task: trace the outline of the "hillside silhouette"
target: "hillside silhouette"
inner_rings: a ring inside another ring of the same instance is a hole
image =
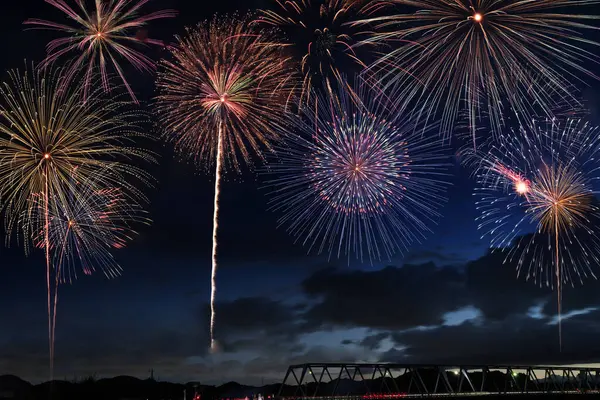
[[[21,400],[47,400],[51,399],[68,400],[142,400],[160,400],[167,399],[180,400],[184,399],[184,390],[186,394],[186,400],[192,400],[196,392],[201,394],[202,399],[235,398],[242,398],[262,393],[266,399],[268,395],[275,395],[280,388],[280,384],[274,384],[261,387],[246,386],[235,382],[231,382],[218,386],[201,385],[195,382],[180,384],[159,381],[152,379],[140,379],[129,376],[118,376],[113,378],[97,379],[91,377],[77,381],[56,380],[35,385],[13,375],[2,375],[0,379],[0,400],[10,399]]]

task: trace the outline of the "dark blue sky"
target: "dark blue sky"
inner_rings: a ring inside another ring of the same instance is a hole
[[[558,354],[556,326],[552,324],[554,308],[550,292],[516,280],[513,269],[503,266],[501,257],[487,254],[487,239],[481,239],[476,227],[473,188],[468,172],[457,166],[444,216],[427,239],[404,256],[372,265],[341,261],[328,262],[324,256],[309,255],[275,224],[277,216],[267,210],[267,197],[261,181],[249,172],[240,177],[230,176],[222,186],[218,294],[217,335],[223,344],[223,353],[208,355],[208,314],[213,186],[212,177],[195,172],[195,168],[174,158],[169,145],[160,146],[160,166],[152,168],[159,185],[149,192],[153,225],[142,229],[138,238],[126,249],[115,254],[124,270],[123,277],[108,281],[100,275],[82,277],[72,285],[61,287],[56,344],[57,377],[131,375],[146,377],[152,368],[159,377],[176,381],[199,380],[206,383],[232,380],[253,383],[280,379],[288,364],[300,361],[389,361],[426,362],[430,361],[499,362],[591,362],[600,360],[596,305],[600,305],[598,282],[589,282],[585,289],[565,291],[565,310],[581,313],[565,321],[565,352]],[[48,377],[44,255],[35,253],[27,259],[20,248],[0,249],[0,374],[11,373],[37,382]],[[38,31],[24,31],[21,22],[30,17],[53,18],[52,7],[39,0],[27,0],[3,5],[0,48],[0,69],[21,68],[25,60],[40,61],[49,34]],[[177,19],[150,25],[152,37],[166,39],[216,12],[232,12],[241,4],[250,9],[270,6],[271,0],[218,1],[154,0],[150,7],[175,8],[181,12]],[[140,94],[148,98],[153,94],[153,77],[133,75],[131,79]],[[585,94],[594,109],[596,84]]]

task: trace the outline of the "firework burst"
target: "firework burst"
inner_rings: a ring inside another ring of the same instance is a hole
[[[140,9],[150,0],[113,0],[105,1],[95,0],[95,9],[86,6],[86,0],[76,0],[76,7],[72,7],[66,0],[46,0],[46,2],[60,10],[76,24],[72,26],[46,20],[32,19],[25,21],[25,25],[31,25],[39,29],[49,29],[61,32],[69,36],[51,41],[47,46],[48,56],[40,66],[44,67],[53,63],[64,56],[75,52],[80,53],[73,61],[66,76],[71,77],[84,67],[86,71],[84,79],[87,92],[93,79],[93,72],[99,68],[104,89],[110,91],[108,64],[117,72],[132,99],[137,102],[135,95],[126,78],[120,63],[121,59],[125,60],[141,72],[154,71],[154,62],[141,52],[135,49],[132,45],[141,44],[165,45],[160,41],[146,38],[143,30],[147,23],[154,20],[174,17],[177,13],[172,10],[164,10],[140,16]],[[67,79],[64,84],[68,84],[71,80]],[[131,32],[137,32],[132,37]]]
[[[392,116],[396,115],[379,96],[369,92],[360,84],[357,91],[360,103],[355,102],[345,90],[340,90],[334,98],[326,97],[319,98],[320,109],[316,112],[307,110],[298,120],[298,128],[303,134],[293,138],[288,146],[277,151],[282,162],[270,166],[273,210],[283,213],[279,224],[288,226],[288,231],[304,244],[330,255],[354,254],[360,260],[366,257],[370,259],[390,258],[393,253],[405,250],[409,244],[420,239],[430,223],[438,217],[436,210],[444,203],[443,193],[447,185],[444,171],[449,163],[439,142],[413,133],[415,126]]]
[[[519,131],[500,136],[497,141],[490,141],[479,151],[469,150],[466,160],[475,166],[478,185],[476,192],[478,200],[477,205],[481,212],[479,227],[491,240],[492,248],[508,248],[506,262],[515,263],[519,275],[556,289],[559,319],[559,340],[561,339],[560,320],[563,284],[583,283],[586,278],[596,278],[593,268],[600,260],[600,238],[595,230],[600,220],[600,214],[593,187],[597,182],[599,138],[597,129],[575,119],[569,119],[563,123],[553,120],[540,124],[535,121],[525,126],[520,126]]]
[[[272,150],[272,143],[277,140],[285,129],[286,105],[292,93],[294,74],[288,59],[283,56],[281,48],[272,45],[272,35],[268,32],[258,32],[250,28],[250,20],[225,17],[214,19],[200,24],[194,29],[188,29],[187,35],[177,38],[178,44],[172,48],[172,61],[163,61],[157,83],[160,93],[157,100],[157,107],[167,139],[174,142],[177,151],[191,156],[198,165],[207,169],[215,164],[215,195],[214,200],[211,299],[211,349],[216,350],[214,333],[217,256],[217,236],[220,184],[223,171],[228,167],[239,171],[241,161],[251,164],[251,153],[263,159],[263,152]]]
[[[393,41],[403,43],[399,48],[381,56],[372,68],[386,71],[383,85],[396,85],[399,100],[420,117],[427,119],[441,115],[441,130],[446,135],[452,135],[455,122],[463,110],[467,111],[469,124],[475,137],[475,128],[482,113],[488,115],[493,132],[498,134],[503,124],[503,103],[525,117],[542,113],[551,117],[557,99],[579,106],[571,89],[578,76],[598,77],[584,67],[587,61],[599,61],[594,51],[586,51],[581,46],[598,44],[582,35],[582,31],[599,29],[586,23],[598,16],[585,14],[586,6],[600,3],[595,1],[540,0],[536,1],[488,0],[392,0],[399,6],[418,9],[411,13],[383,17],[364,21],[375,25],[378,32],[366,42]]]
[[[53,251],[53,264],[57,272],[57,279],[61,282],[71,282],[77,278],[77,266],[79,266],[85,275],[90,275],[100,269],[107,278],[115,278],[123,271],[112,255],[112,250],[124,248],[136,233],[132,226],[140,224],[148,224],[149,221],[139,202],[133,202],[121,187],[106,187],[100,182],[106,172],[102,171],[98,176],[91,177],[86,184],[75,184],[74,188],[78,193],[66,192],[67,199],[51,198],[49,202],[49,242]],[[32,196],[34,203],[33,216],[25,216],[33,220],[36,227],[43,227],[45,218],[43,195]],[[43,249],[45,245],[45,230],[37,228],[38,234],[34,242],[35,246]]]
[[[130,177],[144,184],[150,184],[150,177],[141,169],[124,161],[131,159],[153,159],[150,153],[137,147],[133,141],[144,136],[140,131],[140,115],[127,111],[123,108],[126,103],[114,97],[107,97],[98,89],[89,93],[84,102],[84,86],[71,83],[65,91],[63,70],[46,69],[29,72],[11,71],[9,80],[0,85],[0,198],[7,234],[7,242],[15,233],[22,239],[28,252],[32,242],[44,248],[46,259],[46,274],[48,289],[48,303],[51,368],[53,359],[53,331],[51,311],[52,293],[50,279],[52,271],[60,268],[52,263],[53,232],[52,217],[54,210],[76,207],[77,197],[88,190],[98,190],[111,187],[120,187],[128,201],[146,200],[143,195],[133,184]]]
[[[366,66],[362,52],[356,45],[367,31],[353,27],[350,22],[374,16],[388,5],[390,1],[378,0],[373,1],[363,0],[298,0],[290,1],[276,0],[277,10],[262,10],[256,23],[263,26],[275,27],[285,35],[287,41],[277,40],[276,45],[291,48],[301,59],[302,82],[300,98],[308,101],[313,87],[330,90],[340,84],[350,89],[340,71],[353,65],[362,71]]]

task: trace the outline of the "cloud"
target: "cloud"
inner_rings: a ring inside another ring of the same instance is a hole
[[[584,363],[597,361],[600,356],[600,350],[589,345],[595,342],[600,330],[600,323],[589,324],[590,320],[600,317],[598,311],[584,315],[575,315],[563,321],[562,352],[559,346],[559,336],[557,326],[550,323],[552,318],[535,319],[522,315],[515,315],[501,321],[468,322],[455,326],[441,326],[430,331],[414,332],[392,333],[391,336],[396,346],[406,348],[402,353],[405,362],[453,364],[520,364],[530,365]],[[385,361],[397,360],[398,354],[393,350],[388,354],[384,354],[381,359]]]
[[[280,328],[286,328],[290,323],[290,315],[294,307],[286,305],[282,302],[263,297],[251,297],[249,298],[242,298],[229,302],[221,302],[218,304],[219,312],[219,323],[221,328],[225,331],[231,330],[236,331],[277,330]]]
[[[370,350],[377,350],[380,346],[382,341],[389,337],[390,336],[388,333],[384,332],[374,334],[365,336],[364,338],[359,344],[363,347]]]
[[[538,311],[545,315],[557,313],[556,294],[550,288],[542,287],[517,276],[515,266],[506,260],[506,252],[498,250],[489,252],[483,256],[462,266],[437,267],[432,263],[419,265],[407,264],[401,267],[387,267],[381,270],[361,271],[346,269],[324,269],[313,274],[303,282],[303,289],[307,297],[314,300],[312,306],[303,314],[309,326],[330,327],[361,327],[384,331],[409,329],[419,326],[433,326],[445,324],[458,324],[457,320],[473,318],[478,314],[487,321],[502,321],[515,315],[526,315],[533,307],[542,305]],[[600,292],[596,281],[592,280],[585,286],[576,288],[566,287],[563,292],[562,313],[600,305]]]
[[[479,309],[487,319],[496,320],[501,320],[511,315],[524,313],[537,302],[547,299],[551,293],[550,289],[538,287],[531,282],[527,282],[522,278],[518,279],[515,266],[505,262],[507,256],[501,251],[490,251],[482,257],[467,264],[464,271],[465,282],[471,305]]]
[[[441,323],[443,315],[447,311],[468,305],[468,300],[464,295],[464,280],[455,268],[437,268],[433,263],[421,265],[406,265],[401,268],[387,267],[379,271],[323,270],[312,275],[303,282],[303,289],[309,298],[319,300],[304,315],[309,325],[324,327],[330,325],[346,327],[364,327],[380,329],[404,329],[420,325],[429,325]]]
[[[302,308],[295,303],[289,303],[264,297],[246,297],[227,302],[218,302],[217,307],[217,315],[218,321],[215,332],[221,348],[224,353],[269,351],[278,354],[295,354],[304,350],[305,346],[299,342],[300,335],[309,331],[306,327],[302,328],[302,322],[300,315]],[[201,321],[208,321],[210,314],[209,304],[205,304],[201,316]]]
[[[420,250],[410,252],[403,260],[405,264],[421,264],[429,262],[432,262],[438,265],[454,265],[463,264],[467,261],[464,256],[456,252],[450,252],[438,245],[435,250],[422,249]]]

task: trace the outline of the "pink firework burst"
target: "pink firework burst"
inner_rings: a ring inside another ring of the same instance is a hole
[[[69,5],[66,0],[44,0],[61,11],[74,21],[73,26],[40,19],[28,19],[23,23],[39,29],[47,29],[59,31],[68,35],[51,41],[47,45],[47,56],[40,66],[48,66],[64,56],[74,53],[79,53],[72,59],[67,76],[72,78],[81,67],[85,69],[85,85],[87,94],[95,69],[99,68],[104,89],[109,92],[109,63],[120,77],[134,102],[138,101],[124,74],[120,61],[125,60],[141,72],[152,72],[155,68],[155,62],[134,47],[139,44],[164,45],[162,41],[149,39],[143,28],[149,21],[176,16],[177,12],[173,10],[164,10],[142,15],[139,10],[151,0],[111,0],[107,1],[95,0],[94,7],[89,7],[84,0],[73,0],[76,7]]]

